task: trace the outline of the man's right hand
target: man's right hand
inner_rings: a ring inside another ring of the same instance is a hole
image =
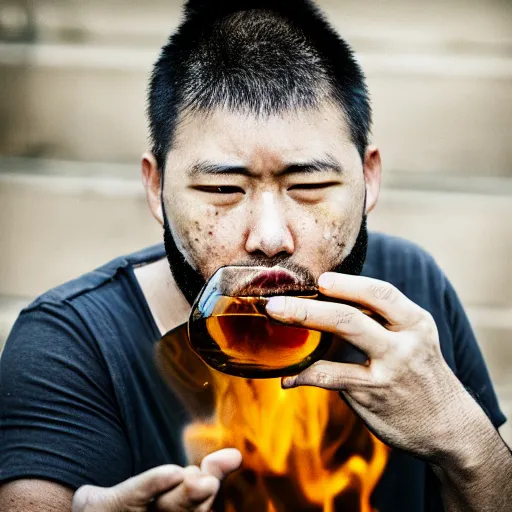
[[[105,488],[87,485],[79,488],[73,495],[72,512],[145,512],[150,510],[157,512],[183,512],[187,511],[202,512],[208,512],[211,508],[222,479],[241,465],[241,453],[235,449],[225,449],[212,453],[203,459],[201,467],[191,466],[184,468],[174,465],[167,465],[156,467],[129,479],[113,487]]]

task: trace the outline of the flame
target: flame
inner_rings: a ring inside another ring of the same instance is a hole
[[[286,390],[281,389],[280,379],[253,380],[232,377],[215,372],[211,374],[215,398],[215,411],[211,418],[198,420],[189,425],[184,432],[184,441],[190,460],[197,463],[209,452],[226,447],[237,447],[243,455],[243,468],[229,477],[223,485],[223,507],[226,512],[275,512],[304,509],[331,512],[337,509],[371,512],[370,497],[384,470],[390,449],[370,433],[361,421],[341,399],[336,392],[310,387],[302,387]]]

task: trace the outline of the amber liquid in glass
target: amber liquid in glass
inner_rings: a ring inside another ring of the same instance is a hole
[[[247,378],[266,378],[293,375],[319,359],[330,347],[332,335],[317,331],[278,323],[268,316],[264,308],[269,298],[252,296],[232,297],[218,294],[209,304],[206,310],[195,309],[188,324],[189,338],[192,348],[207,364],[221,372]]]

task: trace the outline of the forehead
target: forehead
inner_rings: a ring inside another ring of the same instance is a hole
[[[259,115],[230,111],[220,108],[207,112],[194,111],[185,113],[178,122],[171,150],[168,156],[168,165],[183,167],[205,159],[224,163],[241,164],[252,167],[279,165],[285,162],[297,162],[321,157],[326,154],[336,155],[346,166],[353,159],[358,159],[357,149],[351,140],[349,129],[341,109],[326,100],[314,108],[288,111],[270,115]]]

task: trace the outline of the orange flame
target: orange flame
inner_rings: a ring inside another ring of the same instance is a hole
[[[237,447],[243,454],[243,468],[230,476],[224,484],[223,505],[226,511],[273,512],[304,509],[331,512],[337,509],[371,512],[370,497],[384,470],[389,454],[389,448],[372,435],[336,392],[310,387],[281,390],[280,379],[252,380],[227,376],[216,372],[211,375],[216,404],[215,412],[209,420],[196,421],[187,427],[184,434],[185,445],[191,460],[196,463],[212,451],[226,447]]]

